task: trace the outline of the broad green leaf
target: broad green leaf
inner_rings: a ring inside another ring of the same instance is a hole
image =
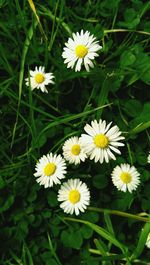
[[[57,206],[58,202],[57,200],[57,196],[55,192],[53,191],[49,191],[49,193],[47,195],[48,205],[49,203],[50,207],[54,207]]]
[[[101,189],[105,188],[108,184],[108,180],[105,175],[106,174],[96,174],[93,178],[93,186],[97,188],[97,189]]]
[[[138,117],[141,113],[143,108],[141,103],[140,102],[140,101],[133,99],[129,100],[128,100],[125,105],[124,108],[124,109],[128,114],[129,116],[134,117]]]
[[[83,225],[80,229],[81,235],[82,233],[83,238],[87,239],[91,237],[93,233],[93,230],[87,226]]]
[[[80,249],[83,242],[83,241],[80,231],[63,231],[61,234],[61,241],[63,242],[64,246],[69,247],[76,249]]]
[[[126,51],[121,55],[120,62],[122,68],[126,68],[128,66],[132,65],[135,61],[136,60],[136,56],[130,51]]]

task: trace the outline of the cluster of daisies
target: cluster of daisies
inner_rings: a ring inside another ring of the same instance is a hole
[[[98,120],[91,121],[91,125],[87,123],[84,128],[85,133],[84,133],[79,137],[75,136],[68,139],[64,142],[62,149],[63,156],[50,153],[41,157],[37,163],[35,169],[36,171],[34,175],[38,183],[46,188],[51,187],[55,184],[61,184],[62,179],[66,178],[67,170],[67,163],[76,165],[79,164],[87,159],[94,160],[95,163],[98,162],[102,164],[104,162],[108,163],[110,159],[116,160],[115,154],[121,154],[119,148],[125,144],[120,141],[124,140],[124,139],[117,125],[111,126],[112,122],[107,124],[105,120]],[[67,213],[78,215],[80,211],[84,212],[90,202],[90,192],[86,184],[78,179],[69,179],[68,181],[63,183],[60,188],[58,192],[58,201],[61,201],[60,207]],[[124,192],[128,191],[131,192],[136,189],[140,182],[139,175],[140,175],[134,166],[130,166],[129,164],[121,164],[120,166],[118,165],[114,168],[111,175],[113,184],[120,190]]]
[[[62,56],[64,60],[64,63],[67,64],[67,68],[71,68],[72,70],[75,66],[75,71],[80,71],[81,69],[82,64],[84,64],[86,71],[89,71],[91,67],[93,69],[94,65],[92,61],[93,60],[98,56],[98,51],[103,48],[98,43],[98,42],[94,36],[90,34],[90,32],[81,30],[80,34],[79,32],[75,33],[72,34],[72,38],[69,38],[67,43],[65,43],[64,52],[63,50]],[[29,72],[29,76],[26,80],[26,85],[30,87],[32,91],[36,88],[42,90],[40,91],[48,93],[46,86],[50,84],[54,84],[54,77],[53,73],[46,73],[44,67],[40,66],[40,68],[36,67],[34,71],[30,70]]]
[[[62,183],[62,180],[66,177],[67,171],[67,167],[66,163],[75,164],[75,165],[79,164],[87,159],[93,160],[102,164],[104,162],[108,163],[110,159],[116,160],[115,154],[121,154],[119,148],[125,145],[121,142],[125,138],[122,136],[118,126],[111,126],[112,122],[107,124],[105,120],[98,120],[100,121],[93,120],[91,124],[86,124],[84,128],[85,133],[78,137],[72,137],[66,140],[62,148],[63,152],[63,156],[52,153],[42,156],[37,163],[35,169],[36,171],[34,175],[38,183],[46,188],[51,187],[56,184],[62,184],[58,192],[58,201],[61,202],[60,207],[67,213],[71,214],[75,213],[77,216],[80,212],[84,212],[90,202],[90,192],[86,184],[78,179],[70,179],[66,182]],[[67,64],[67,68],[75,69],[75,71],[80,71],[83,64],[87,72],[94,67],[94,63],[92,62],[98,55],[98,53],[102,48],[96,38],[87,31],[85,33],[82,29],[81,32],[73,33],[71,38],[69,38],[65,45],[62,55],[65,64]],[[128,191],[131,192],[136,189],[140,182],[139,173],[133,165],[125,164],[118,165],[114,168],[111,174],[113,184],[120,190],[124,192]],[[26,85],[30,87],[32,90],[39,89],[43,92],[48,93],[47,86],[50,84],[54,84],[54,77],[53,73],[46,73],[44,67],[40,66],[41,67],[36,67],[34,71],[30,70],[28,78],[26,78]],[[150,156],[149,154],[148,162],[150,163]]]

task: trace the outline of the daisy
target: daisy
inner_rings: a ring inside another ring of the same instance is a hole
[[[80,71],[82,63],[84,63],[84,65],[87,71],[89,71],[91,66],[93,69],[94,65],[92,61],[94,58],[98,56],[98,55],[97,51],[101,49],[103,47],[98,44],[98,41],[95,41],[96,38],[92,35],[90,35],[90,32],[86,31],[85,34],[83,30],[81,30],[81,33],[77,32],[72,34],[73,37],[68,39],[68,41],[69,42],[65,43],[66,47],[64,47],[64,52],[63,50],[62,56],[65,60],[64,63],[67,64],[67,68],[69,68],[73,69],[73,68],[75,64],[75,71]]]
[[[122,191],[125,192],[128,190],[131,194],[134,189],[135,191],[137,187],[140,183],[140,179],[139,178],[140,174],[139,173],[134,166],[130,166],[129,164],[121,164],[120,166],[116,166],[113,171],[111,175],[112,177],[113,184],[117,187],[117,189]]]
[[[114,152],[118,154],[122,154],[121,153],[118,149],[119,146],[123,146],[124,144],[119,141],[124,139],[124,137],[119,135],[121,135],[121,133],[116,125],[110,128],[112,122],[111,122],[107,125],[105,120],[100,119],[98,123],[96,120],[95,120],[91,122],[91,126],[88,124],[85,125],[84,130],[85,130],[87,134],[82,134],[81,137],[81,141],[83,144],[84,151],[89,155],[91,160],[94,159],[95,162],[98,162],[103,163],[105,160],[107,164],[108,163],[110,159],[116,160],[116,156],[112,153]]]
[[[88,205],[89,205],[90,199],[90,193],[88,187],[87,189],[87,185],[78,179],[69,179],[68,181],[63,184],[58,192],[58,201],[62,202],[60,205],[60,207],[65,211],[63,212],[71,214],[75,213],[75,215],[79,215],[79,211],[84,212]]]
[[[65,178],[66,170],[66,164],[65,160],[60,156],[62,155],[53,155],[51,152],[50,154],[44,155],[41,157],[37,163],[35,168],[36,172],[34,175],[34,176],[38,178],[36,180],[40,185],[44,185],[45,188],[52,187],[54,183],[55,184],[61,184],[60,179],[64,179]]]
[[[40,66],[38,70],[38,66],[37,68],[36,66],[34,71],[31,70],[29,71],[30,77],[25,79],[26,83],[27,86],[31,86],[31,90],[32,90],[36,89],[34,88],[41,89],[42,92],[44,92],[48,93],[48,90],[46,88],[47,85],[51,83],[54,84],[54,81],[52,80],[54,77],[55,76],[51,73],[45,73],[45,68],[41,66]]]
[[[66,160],[70,162],[69,163],[73,164],[74,163],[75,165],[80,164],[80,161],[84,162],[87,157],[87,156],[84,151],[82,147],[82,142],[81,144],[80,138],[76,137],[72,137],[70,138],[66,141],[65,142],[62,148],[63,150],[63,155]]]
[[[147,158],[147,162],[150,163],[150,151],[149,154]]]
[[[150,233],[149,233],[145,244],[147,247],[148,248],[150,248]]]

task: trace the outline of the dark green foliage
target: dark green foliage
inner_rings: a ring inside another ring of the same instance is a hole
[[[53,1],[33,1],[41,24],[38,23],[28,1],[0,0],[0,72],[1,134],[0,138],[1,152],[0,195],[0,265],[77,265],[81,264],[90,265],[113,265],[130,264],[133,260],[139,264],[148,264],[150,257],[149,250],[145,246],[146,239],[150,229],[149,222],[145,226],[142,220],[107,214],[104,209],[129,212],[134,215],[138,213],[146,217],[150,215],[150,182],[149,165],[146,160],[150,149],[150,137],[149,133],[150,121],[150,59],[149,54],[150,24],[149,20],[150,6],[149,1],[140,0],[124,1],[119,0],[85,1],[67,1],[63,0]],[[80,222],[65,219],[66,215],[60,208],[57,200],[58,184],[52,188],[45,189],[37,184],[34,177],[35,165],[39,158],[50,151],[62,154],[62,146],[65,140],[72,136],[81,134],[86,123],[101,118],[118,125],[126,139],[125,145],[121,150],[121,156],[117,156],[117,160],[100,165],[88,160],[78,166],[68,165],[67,178],[79,178],[87,184],[91,193],[91,201],[90,206],[102,209],[102,213],[89,209],[78,217]],[[80,31],[81,29],[88,30],[97,37],[103,47],[95,61],[95,68],[88,73],[83,68],[79,73],[69,69],[64,64],[61,54],[65,43],[72,32]],[[114,167],[121,163],[133,164],[140,173],[141,184],[132,194],[119,191],[113,186],[110,175]],[[45,94],[38,90],[31,91],[25,84],[24,80],[35,66],[45,66],[47,72],[53,72],[55,76],[55,85],[49,87],[49,93]]]

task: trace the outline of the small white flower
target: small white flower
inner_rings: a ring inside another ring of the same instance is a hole
[[[150,163],[150,151],[149,154],[147,158],[147,162]]]
[[[67,68],[69,68],[73,69],[73,68],[75,64],[75,71],[80,71],[82,63],[84,63],[84,65],[87,71],[89,71],[91,66],[93,69],[94,65],[92,61],[95,57],[99,56],[97,52],[99,50],[102,48],[98,43],[99,42],[94,40],[97,39],[92,35],[90,35],[90,32],[86,31],[85,34],[83,30],[81,30],[81,33],[77,32],[78,33],[73,33],[72,36],[74,38],[69,38],[67,43],[65,43],[66,47],[64,47],[64,52],[63,50],[62,56],[65,60],[64,63],[67,64]]]
[[[122,191],[125,192],[128,190],[131,194],[132,192],[132,191],[137,189],[137,187],[140,183],[140,177],[139,179],[140,174],[139,173],[134,166],[130,166],[129,164],[121,164],[120,166],[116,166],[113,171],[111,175],[112,177],[113,184],[117,187],[117,189]]]
[[[93,158],[95,162],[98,162],[103,163],[105,160],[107,164],[108,163],[110,159],[116,160],[116,156],[112,153],[114,152],[118,154],[122,154],[121,153],[118,149],[119,146],[123,146],[124,144],[119,141],[124,139],[124,137],[119,135],[121,135],[121,133],[116,125],[110,128],[110,127],[112,123],[111,121],[107,126],[105,120],[102,121],[100,118],[99,123],[95,120],[91,122],[91,126],[88,124],[85,125],[84,130],[85,130],[87,134],[82,134],[81,136],[81,140],[83,144],[83,147],[85,151],[90,157],[91,161]]]
[[[88,187],[87,189],[87,185],[78,179],[69,179],[67,182],[63,183],[63,184],[58,192],[58,201],[62,202],[60,205],[60,206],[64,211],[66,213],[79,215],[79,211],[84,212],[90,202],[90,193]]]
[[[150,248],[150,234],[149,232],[146,243],[144,244],[148,247],[146,248]]]
[[[62,148],[63,150],[63,155],[66,160],[70,162],[69,163],[73,164],[74,163],[76,165],[80,163],[80,161],[84,162],[87,157],[87,156],[84,151],[82,147],[82,142],[81,144],[80,138],[76,137],[72,137],[65,141],[65,142]]]
[[[34,71],[31,70],[29,71],[30,77],[25,79],[26,83],[27,86],[31,86],[31,90],[32,90],[36,89],[34,88],[41,89],[42,92],[44,92],[48,93],[48,90],[46,88],[47,85],[51,83],[52,84],[54,84],[54,81],[52,80],[54,77],[55,76],[51,73],[45,73],[45,68],[41,66],[40,66],[38,70],[38,66],[37,68],[36,66]]]
[[[50,153],[51,154],[44,155],[41,157],[37,163],[35,168],[36,172],[34,175],[35,177],[39,177],[35,180],[41,185],[44,185],[45,188],[52,187],[54,183],[55,184],[59,184],[61,183],[60,180],[65,178],[66,170],[66,164],[65,160],[60,156],[62,155],[58,155]]]

